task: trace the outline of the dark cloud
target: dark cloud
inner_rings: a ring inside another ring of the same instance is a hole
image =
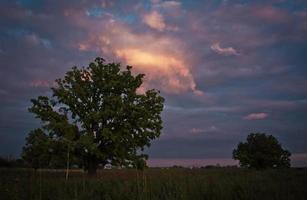
[[[232,149],[251,132],[267,132],[276,136],[294,153],[306,153],[307,131],[306,119],[307,103],[307,72],[306,68],[307,20],[306,1],[282,1],[278,0],[266,1],[213,1],[209,2],[195,1],[118,1],[99,0],[93,1],[46,1],[24,0],[13,1],[5,0],[0,2],[0,107],[0,154],[19,154],[26,134],[40,124],[26,111],[30,104],[29,100],[37,95],[48,94],[48,87],[74,65],[83,66],[97,56],[103,56],[110,61],[118,61],[134,65],[137,72],[145,72],[147,76],[147,87],[155,87],[161,90],[166,99],[165,111],[163,112],[164,128],[161,138],[153,143],[148,152],[153,158],[174,159],[230,158]]]

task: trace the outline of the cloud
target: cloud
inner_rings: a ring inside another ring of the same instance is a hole
[[[147,52],[143,50],[139,49],[127,48],[129,49],[120,49],[115,52],[118,57],[125,60],[128,63],[132,65],[139,71],[146,74],[146,79],[150,84],[158,85],[161,89],[170,93],[178,93],[191,90],[195,92],[196,95],[201,95],[201,91],[196,90],[196,85],[193,79],[193,77],[188,67],[186,67],[183,61],[174,56],[166,54],[160,54],[151,52]]]
[[[51,46],[51,42],[48,40],[40,37],[36,34],[34,33],[30,33],[32,34],[26,34],[24,37],[25,41],[32,45],[42,45],[47,48],[50,48]]]
[[[153,2],[153,9],[155,9],[163,11],[169,16],[175,17],[179,17],[182,16],[181,2],[177,1],[164,1],[162,2]]]
[[[215,43],[211,45],[211,49],[215,52],[219,54],[226,55],[237,55],[235,56],[241,55],[232,47],[222,48],[219,43]]]
[[[39,88],[48,88],[52,86],[53,84],[46,80],[32,80],[29,85],[32,87]]]
[[[303,153],[295,153],[291,155],[291,164],[292,166],[301,167],[306,167],[307,159],[307,153],[305,152]]]
[[[260,7],[255,7],[251,10],[254,15],[262,20],[265,20],[266,22],[279,23],[284,23],[290,20],[291,18],[287,11],[275,8],[271,6],[264,6]]]
[[[142,21],[148,26],[153,29],[157,30],[161,32],[166,31],[177,31],[179,30],[178,26],[171,25],[166,23],[165,20],[166,18],[171,23],[172,19],[177,18],[182,15],[181,3],[176,1],[162,1],[164,2],[156,1],[152,1],[152,9],[150,12],[146,12],[142,17]]]
[[[197,89],[193,75],[191,71],[192,67],[189,63],[189,59],[185,53],[185,47],[183,43],[175,38],[162,35],[156,35],[151,32],[141,33],[136,33],[127,26],[116,21],[114,22],[107,21],[100,30],[96,30],[90,33],[89,39],[78,44],[77,48],[81,51],[96,51],[108,56],[113,59],[120,60],[127,64],[132,65],[135,72],[146,74],[144,86],[146,88],[156,88],[167,93],[174,94],[191,91],[197,96],[202,96],[203,92]]]
[[[165,9],[173,9],[177,8],[176,9],[180,7],[181,6],[181,2],[177,1],[164,1],[158,5]]]
[[[144,15],[143,20],[144,23],[150,27],[159,31],[161,31],[165,30],[166,26],[163,16],[163,15],[156,11],[153,11],[148,14]]]
[[[212,126],[205,128],[194,128],[190,129],[190,131],[188,132],[195,134],[204,133],[208,133],[217,132],[219,130],[216,126],[212,125]]]
[[[195,134],[202,133],[206,130],[198,128],[192,128],[190,131],[190,132]]]
[[[253,113],[249,114],[242,119],[249,120],[262,120],[267,118],[268,116],[268,114],[266,113]]]
[[[291,159],[300,160],[306,160],[307,162],[307,153],[296,153],[291,155]]]
[[[151,3],[153,4],[157,4],[161,1],[159,0],[151,0]]]

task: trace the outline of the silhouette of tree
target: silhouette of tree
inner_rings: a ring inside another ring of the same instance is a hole
[[[30,166],[36,170],[37,169],[42,167],[46,167],[49,165],[50,159],[49,153],[48,151],[49,147],[48,142],[48,137],[44,132],[42,129],[36,129],[32,131],[31,131],[26,139],[26,144],[23,148],[22,157]]]
[[[162,121],[160,115],[163,109],[164,98],[159,95],[159,91],[154,90],[149,90],[142,94],[137,92],[143,81],[144,74],[133,75],[131,71],[132,66],[127,66],[125,70],[121,70],[120,64],[114,63],[105,63],[104,58],[96,58],[94,62],[90,63],[88,67],[79,69],[75,67],[68,71],[63,79],[56,79],[56,86],[52,89],[53,95],[51,99],[45,96],[40,96],[36,99],[32,99],[32,107],[28,110],[35,114],[43,123],[43,127],[54,141],[63,141],[69,146],[68,153],[69,151],[83,160],[85,167],[91,175],[95,175],[98,164],[104,165],[108,164],[120,166],[135,166],[147,159],[147,156],[141,152],[145,146],[150,146],[150,141],[158,137],[162,128]]]
[[[25,161],[27,165],[35,169],[42,168],[62,168],[66,167],[67,157],[67,151],[68,147],[67,143],[63,142],[64,141],[52,138],[48,135],[41,129],[36,129],[31,131],[26,139],[26,143],[24,147],[23,146],[22,157],[23,161]],[[70,158],[70,165],[74,164],[77,165],[82,166],[82,162],[73,154]]]
[[[0,168],[23,168],[27,167],[24,162],[24,160],[20,159],[21,158],[15,159],[14,157],[10,156],[8,156],[4,157],[0,156]]]
[[[233,157],[235,160],[239,160],[241,166],[244,167],[260,169],[271,168],[286,168],[290,167],[290,155],[291,155],[289,151],[283,149],[277,139],[271,135],[267,135],[264,133],[251,133],[247,138],[247,142],[244,143],[240,142],[237,147],[233,152]]]

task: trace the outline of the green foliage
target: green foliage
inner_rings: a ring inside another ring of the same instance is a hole
[[[26,144],[23,148],[22,158],[32,167],[35,169],[48,166],[50,161],[49,152],[49,148],[48,141],[49,143],[48,137],[44,132],[42,129],[36,129],[32,131],[31,131],[26,139]]]
[[[26,163],[29,167],[30,166],[35,169],[42,168],[61,168],[65,167],[66,159],[67,143],[64,143],[60,140],[55,140],[51,138],[41,129],[36,129],[31,131],[26,139],[26,143],[23,149],[22,154],[22,158]],[[72,164],[80,164],[80,159],[74,156],[70,159]]]
[[[238,145],[237,149],[234,149],[233,154],[233,158],[239,161],[241,166],[251,168],[261,169],[268,168],[286,168],[290,167],[290,155],[291,155],[289,151],[283,149],[277,139],[271,135],[267,135],[263,133],[253,133],[247,136],[247,142],[243,143],[241,141]]]
[[[94,172],[98,164],[110,164],[120,166],[132,166],[148,157],[140,153],[146,146],[150,146],[151,140],[159,137],[162,127],[162,121],[160,115],[163,109],[163,104],[164,100],[156,90],[149,90],[142,94],[137,93],[137,89],[142,85],[144,74],[139,74],[134,76],[131,71],[132,66],[127,66],[125,70],[121,70],[120,64],[114,63],[105,63],[105,60],[101,58],[96,58],[94,62],[90,63],[88,67],[82,68],[73,67],[71,71],[68,71],[63,79],[56,79],[57,84],[52,90],[54,96],[50,99],[45,96],[40,96],[36,99],[32,99],[32,107],[28,110],[35,114],[37,118],[41,119],[44,128],[53,141],[61,141],[67,145],[73,153],[81,158],[87,168],[94,167]]]

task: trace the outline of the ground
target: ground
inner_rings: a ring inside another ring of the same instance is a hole
[[[307,169],[298,169],[268,170],[260,171],[235,168],[191,169],[174,168],[167,169],[147,169],[144,171],[137,171],[133,169],[123,169],[99,170],[97,178],[89,177],[80,170],[71,170],[68,181],[65,180],[65,171],[61,170],[40,170],[36,171],[27,169],[0,169],[0,200],[13,199],[31,200],[42,199],[77,199],[75,200],[89,199],[93,200],[98,199],[114,200],[119,199],[161,200],[200,199],[225,199],[230,200],[247,199],[276,200],[291,199],[300,200],[307,199]]]

